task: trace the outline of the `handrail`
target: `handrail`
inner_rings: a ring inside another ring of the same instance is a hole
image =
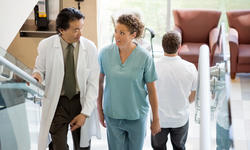
[[[203,150],[210,150],[211,143],[210,138],[210,82],[209,55],[209,49],[207,45],[202,45],[200,48],[199,58],[198,71],[199,77],[198,81],[198,85],[199,89],[197,94],[198,94],[200,102],[200,149]]]
[[[225,24],[224,22],[221,22],[221,47],[220,47],[222,51],[223,55],[223,59],[224,61],[228,61],[229,59],[228,55],[226,55],[226,46],[227,48],[226,44],[227,42],[226,41]]]
[[[0,56],[0,64],[4,65],[6,67],[12,71],[20,77],[24,79],[26,81],[34,85],[42,90],[46,89],[45,88],[45,86],[40,83],[32,77],[27,73],[22,70],[18,67],[10,62],[5,58],[2,56]]]
[[[230,58],[226,51],[228,46],[227,44],[228,44],[226,41],[225,25],[225,23],[223,22],[221,22],[221,30],[222,28],[221,35],[221,47],[220,47],[222,51],[223,55],[223,60],[225,63],[225,67],[227,75],[229,73],[229,69],[230,65],[229,67],[230,61],[229,63]]]

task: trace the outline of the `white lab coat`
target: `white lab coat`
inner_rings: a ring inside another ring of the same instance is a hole
[[[38,142],[38,150],[45,150],[48,144],[48,138],[49,130],[59,99],[63,82],[64,76],[64,63],[62,49],[59,35],[55,35],[40,41],[38,48],[38,55],[36,59],[35,67],[33,72],[38,72],[45,81],[45,89],[44,96],[42,100],[42,114],[40,126],[40,130]],[[97,51],[95,44],[82,36],[80,40],[78,58],[76,73],[76,79],[78,83],[80,91],[80,100],[82,107],[82,113],[91,117],[87,118],[85,124],[81,128],[81,132],[80,147],[88,147],[91,136],[97,136],[99,139],[101,135],[100,129],[96,107],[96,101],[98,93],[98,89],[99,69]]]

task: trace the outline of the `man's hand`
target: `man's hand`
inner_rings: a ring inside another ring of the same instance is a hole
[[[42,78],[40,74],[37,72],[36,72],[32,74],[32,77],[38,81],[40,84],[42,82]],[[27,83],[28,87],[30,84],[28,81]]]
[[[73,131],[77,129],[83,125],[85,123],[86,117],[84,114],[80,114],[75,117],[74,118],[70,123],[71,129],[71,131]]]
[[[36,72],[32,74],[32,77],[38,81],[40,84],[42,82],[42,78],[40,74],[37,72]]]

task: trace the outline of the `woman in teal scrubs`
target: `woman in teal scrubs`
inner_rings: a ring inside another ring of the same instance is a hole
[[[151,106],[153,117],[151,125],[151,131],[153,135],[160,131],[158,112],[158,106],[155,85],[155,80],[157,80],[157,74],[156,76],[154,61],[148,52],[139,45],[133,42],[133,39],[140,37],[143,31],[144,26],[139,19],[132,15],[121,15],[116,22],[115,31],[115,43],[103,48],[100,53],[99,60],[101,71],[99,81],[98,111],[101,124],[105,127],[107,127],[107,134],[109,150],[142,150],[146,131],[146,121],[149,109],[149,102]],[[105,87],[103,91],[104,80],[105,78]],[[149,100],[145,97],[149,94]]]

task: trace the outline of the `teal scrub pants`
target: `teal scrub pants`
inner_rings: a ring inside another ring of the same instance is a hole
[[[144,140],[146,133],[146,124],[147,116],[144,117],[137,120],[116,119],[111,118],[107,116],[105,116],[106,123],[107,127],[107,134],[108,144],[109,150],[142,150],[143,148]]]

